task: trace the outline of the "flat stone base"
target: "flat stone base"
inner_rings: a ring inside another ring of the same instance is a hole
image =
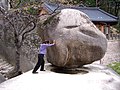
[[[11,79],[0,84],[0,90],[119,90],[120,88],[120,76],[113,71],[106,67],[98,64],[93,64],[84,66],[84,67],[72,69],[62,69],[54,67],[49,64],[47,64],[45,68],[46,68],[46,71],[38,71],[38,74],[32,74],[32,71],[30,71],[19,76]]]

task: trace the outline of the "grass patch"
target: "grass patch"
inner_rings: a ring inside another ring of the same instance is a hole
[[[120,75],[120,62],[115,62],[110,64],[107,66],[111,68]]]

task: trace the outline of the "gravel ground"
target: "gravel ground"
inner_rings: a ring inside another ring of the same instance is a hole
[[[101,63],[101,64],[106,65],[107,65],[113,62],[120,62],[120,40],[109,40],[108,42],[108,46],[107,51],[104,57],[102,58]]]

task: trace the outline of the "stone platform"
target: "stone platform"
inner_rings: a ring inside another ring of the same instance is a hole
[[[120,88],[120,76],[110,69],[104,66],[97,64],[93,64],[87,65],[81,68],[71,69],[66,70],[62,69],[56,68],[48,64],[46,66],[46,71],[42,71],[37,74],[32,74],[32,71],[30,71],[19,76],[11,79],[0,84],[0,90],[119,90]]]

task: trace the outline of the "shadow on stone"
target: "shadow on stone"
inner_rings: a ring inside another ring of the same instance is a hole
[[[58,68],[55,67],[50,70],[57,73],[70,74],[85,74],[89,72],[85,70],[81,69],[83,68],[79,69],[75,68],[77,69],[70,69]]]

